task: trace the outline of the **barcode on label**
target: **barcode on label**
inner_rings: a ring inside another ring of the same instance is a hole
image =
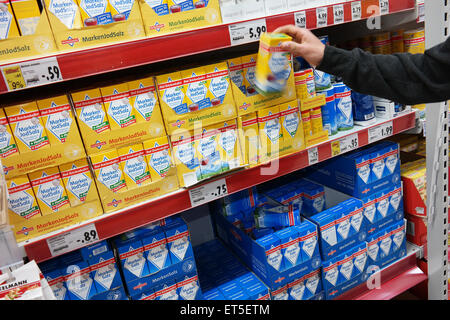
[[[55,250],[52,251],[57,252],[68,248],[68,245],[66,245],[64,246],[53,249]]]

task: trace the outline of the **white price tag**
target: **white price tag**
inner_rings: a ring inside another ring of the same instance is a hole
[[[418,0],[417,3],[417,23],[424,22],[425,18],[425,5],[423,0]]]
[[[295,24],[297,27],[302,28],[306,28],[306,12],[304,11],[299,11],[294,14]]]
[[[343,4],[339,4],[334,6],[333,5],[334,22],[335,26],[337,24],[340,24],[344,22],[344,8]]]
[[[74,230],[68,231],[60,235],[47,239],[47,244],[52,256],[60,255],[80,248],[93,243],[99,241],[98,234],[94,223],[78,228]]]
[[[384,123],[368,129],[368,142],[369,144],[376,141],[380,140],[393,135],[393,123],[394,122],[391,121]]]
[[[356,2],[352,2],[351,5],[352,21],[359,20],[361,19],[361,1],[354,1]]]
[[[319,148],[316,147],[308,149],[308,158],[309,164],[310,166],[319,162],[319,158],[318,149]]]
[[[320,7],[316,8],[317,26],[317,28],[324,27],[328,26],[327,25],[327,7]]]
[[[266,32],[267,28],[266,23],[266,19],[261,19],[255,20],[234,24],[229,25],[229,30],[231,45],[235,45],[247,43],[259,40],[262,33]]]
[[[189,193],[191,204],[194,207],[220,198],[228,194],[226,179],[223,178],[189,190]]]
[[[2,73],[9,91],[13,91],[19,89],[37,86],[55,82],[62,81],[63,79],[59,65],[56,57],[49,57],[51,58],[46,58],[24,62],[18,64],[8,65],[1,68]]]
[[[389,0],[379,0],[380,14],[380,15],[389,14]]]
[[[344,137],[339,140],[340,146],[340,150],[341,154],[349,151],[357,149],[359,146],[358,134],[356,133],[355,133],[348,136]]]

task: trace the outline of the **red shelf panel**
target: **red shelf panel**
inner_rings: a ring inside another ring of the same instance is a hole
[[[83,225],[94,223],[100,240],[106,239],[135,228],[160,219],[186,210],[192,208],[188,189],[183,189],[165,197],[142,203],[131,208],[122,210],[118,212],[104,215],[93,221],[89,221],[81,225],[65,229],[63,232],[79,228]],[[234,193],[301,169],[309,166],[308,149],[297,153],[280,158],[278,164],[278,170],[276,173],[269,175],[262,174],[261,168],[271,165],[275,165],[275,161],[263,165],[230,173],[228,175],[220,176],[217,179],[225,178],[227,186],[228,194]],[[24,243],[25,250],[30,259],[34,259],[38,262],[53,258],[47,244],[47,240],[57,235],[52,233],[45,237],[38,238]],[[393,135],[415,127],[415,112],[410,112],[396,118],[375,124],[371,127],[377,126],[385,122],[393,121]],[[331,145],[333,140],[324,142],[313,147],[317,147],[320,162],[332,158]],[[360,148],[368,144],[368,132],[369,128],[363,128],[357,131]],[[351,135],[356,132],[351,132],[346,135]],[[209,181],[202,184],[211,183]],[[198,187],[197,185],[191,188]]]
[[[369,283],[364,283],[346,292],[337,298],[336,300],[389,300],[417,285],[427,279],[427,275],[417,266],[416,252],[412,252],[402,259],[383,269],[372,277],[379,276],[379,287],[372,288],[376,282],[373,280],[369,280]]]
[[[229,24],[223,24],[206,28],[157,37],[116,44],[73,52],[54,55],[57,59],[64,81],[114,71],[170,59],[230,47]],[[267,31],[272,31],[277,27],[288,24],[294,24],[294,12],[266,17]],[[415,8],[415,0],[391,0],[389,13],[395,13]],[[306,10],[306,26],[310,29],[317,29],[316,8]],[[362,20],[370,16],[367,9],[370,5],[378,5],[378,0],[362,0]],[[344,22],[351,22],[351,2],[344,2]],[[328,6],[328,27],[334,24],[333,6]],[[0,94],[7,93],[8,89],[2,75],[0,73]],[[12,65],[29,60],[29,59],[7,64]],[[40,59],[30,59],[35,62]],[[0,62],[0,67],[6,64]]]

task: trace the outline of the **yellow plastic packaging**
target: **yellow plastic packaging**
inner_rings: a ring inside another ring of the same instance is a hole
[[[194,184],[201,180],[202,176],[200,168],[198,145],[199,141],[202,137],[202,133],[196,133],[195,136],[193,131],[183,130],[183,132],[170,136],[174,161],[176,165],[178,178],[181,187],[189,186]]]
[[[271,33],[263,33],[260,38],[260,41],[255,72],[255,87],[262,95],[267,95],[284,91],[291,72],[293,72],[292,63],[292,54],[288,51],[281,49],[281,43],[289,41],[292,41],[292,37],[285,34]]]
[[[392,53],[402,53],[405,51],[404,44],[403,35],[404,31],[402,30],[398,30],[391,32],[391,43]]]
[[[321,133],[323,131],[323,127],[322,116],[321,107],[316,107],[311,109],[310,108],[311,128],[313,136],[315,134]]]
[[[258,125],[261,145],[259,156],[260,154],[260,162],[264,162],[278,157],[280,148],[283,144],[283,137],[281,128],[280,117],[280,111],[279,106],[274,106],[261,110],[257,112],[258,118]]]
[[[244,77],[244,72],[243,68],[242,59],[239,57],[227,60],[230,78],[231,82],[235,84],[242,92],[244,94],[246,94],[246,87]]]
[[[123,169],[126,184],[128,190],[129,190],[149,184],[152,181],[150,175],[147,164],[143,147],[141,143],[130,146],[124,147],[118,149],[118,153],[120,160],[121,165]]]
[[[184,88],[186,95],[185,101],[189,112],[194,112],[211,106],[210,99],[207,99],[208,90],[206,78],[205,73],[205,69],[201,67],[186,70],[182,70],[180,74],[183,81]]]
[[[45,127],[51,145],[54,145],[67,142],[75,144],[79,146],[79,148],[83,149],[83,145],[72,112],[68,99],[66,95],[62,95],[46,99],[38,100],[37,103],[41,116],[42,121]]]
[[[5,107],[5,111],[17,144],[20,153],[32,152],[32,151],[45,149],[50,147],[48,136],[41,119],[39,110],[35,101],[13,106]]]
[[[19,176],[12,179],[7,179],[6,181],[8,192],[8,207],[9,217],[12,225],[15,221],[19,222],[23,219],[30,219],[37,218],[41,217],[41,212],[37,202],[30,182],[27,175]]]
[[[390,32],[386,32],[382,33],[376,34],[371,37],[372,43],[372,52],[375,54],[390,54],[391,52],[391,41]]]
[[[81,16],[82,21],[84,26],[105,25],[113,22],[112,16],[111,9],[109,2],[105,0],[77,0],[77,4],[78,4]]]
[[[260,137],[259,134],[257,113],[255,112],[249,114],[243,115],[238,118],[240,140],[241,142],[244,163],[253,166],[258,164],[259,162]]]
[[[251,55],[242,56],[241,58],[243,67],[244,75],[244,82],[246,89],[246,95],[249,96],[257,94],[257,92],[255,86],[255,75],[257,59],[257,54],[249,54]]]
[[[41,14],[38,5],[37,0],[10,0],[19,29],[22,36],[27,35],[31,35],[35,34],[36,28],[39,22]]]
[[[297,100],[290,101],[279,106],[280,110],[280,118],[282,130],[283,142],[282,146],[280,148],[280,155],[289,154],[298,151],[303,150],[305,146],[303,127],[298,105]]]
[[[0,158],[6,158],[10,156],[19,152],[13,135],[9,124],[3,109],[0,107]]]
[[[13,10],[8,0],[0,0],[0,20],[2,21],[0,24],[0,40],[8,39],[9,38],[20,37],[19,30],[15,20]]]
[[[58,167],[54,167],[34,172],[28,174],[35,195],[43,216],[63,210],[70,207],[69,200],[65,189],[63,185],[60,173]]]
[[[307,99],[313,97],[316,95],[314,78],[313,68],[308,68],[310,69],[301,70],[297,72],[294,73],[295,79],[295,86],[298,100],[299,99]]]
[[[236,119],[233,120],[222,122],[209,127],[213,127],[219,131],[217,135],[218,147],[222,164],[222,171],[225,172],[231,170],[244,164],[242,153],[242,149],[241,144],[239,139],[238,126]]]
[[[132,125],[136,122],[136,117],[135,112],[131,105],[130,100],[130,95],[128,85],[127,83],[120,83],[100,88],[103,101],[110,125],[112,130],[120,128],[125,128]]]
[[[423,54],[425,50],[425,35],[424,30],[425,29],[422,28],[418,29],[405,31],[403,35],[405,52],[407,52],[413,54]]]
[[[123,167],[121,163],[116,149],[107,151],[97,154],[91,156],[91,160],[94,171],[97,181],[111,191],[116,192],[127,189],[123,171]],[[101,188],[99,187],[100,196],[102,196],[101,192]]]
[[[148,165],[152,182],[158,181],[164,178],[168,172],[171,167],[174,166],[172,157],[171,150],[167,136],[156,138],[149,140],[143,142],[143,146],[145,153],[146,160]]]
[[[89,165],[86,159],[81,159],[74,162],[65,164],[59,166],[60,173],[68,196],[71,207],[79,205],[83,203],[98,199],[98,194],[90,169]]]
[[[301,110],[302,126],[303,124],[304,135],[305,137],[310,136],[312,136],[312,132],[311,117],[310,110],[303,110],[302,112]]]
[[[75,0],[45,0],[45,5],[48,11],[54,15],[59,21],[69,29],[78,29],[83,27],[83,25],[79,8]]]

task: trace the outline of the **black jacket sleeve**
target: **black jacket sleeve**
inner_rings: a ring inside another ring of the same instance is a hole
[[[323,60],[316,69],[341,77],[346,85],[358,92],[388,99],[400,103],[410,105],[443,101],[450,99],[450,37],[444,42],[427,50],[422,54],[399,53],[388,55],[375,55],[356,48],[350,51],[341,49],[331,46],[326,46]]]

